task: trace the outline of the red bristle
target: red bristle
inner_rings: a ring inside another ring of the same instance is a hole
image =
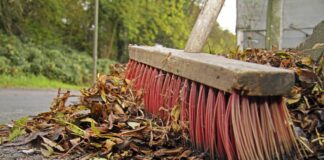
[[[235,107],[239,100],[239,97],[236,92],[233,92],[230,97],[229,100],[229,102],[226,109],[225,118],[225,123],[224,130],[225,130],[223,142],[224,148],[226,153],[227,159],[232,160],[232,159],[236,159],[237,155],[236,157],[235,145],[233,141],[233,129],[231,123],[232,125],[232,116],[233,108]]]
[[[266,157],[264,157],[264,152],[262,149],[262,140],[260,136],[260,132],[258,124],[259,120],[258,117],[255,116],[255,111],[257,111],[257,105],[253,98],[250,102],[249,107],[246,107],[246,112],[250,114],[246,115],[249,119],[249,122],[252,133],[252,136],[254,141],[254,145],[255,151],[258,157],[256,158],[259,159],[266,159]],[[243,108],[245,106],[244,104]]]
[[[167,90],[166,99],[167,97],[166,102],[166,108],[170,109],[169,110],[173,107],[172,104],[172,99],[174,92],[175,85],[176,83],[176,77],[177,76],[173,75],[171,77],[170,83]]]
[[[281,153],[293,159],[296,155],[300,156],[301,155],[298,151],[298,146],[296,141],[295,136],[291,128],[288,113],[286,116],[287,111],[285,110],[287,109],[284,102],[283,103],[281,99],[277,99],[272,101],[270,106],[272,118],[274,121],[275,126],[276,130],[278,133],[276,135],[279,146],[278,144]]]
[[[151,75],[150,81],[148,85],[150,86],[149,91],[149,97],[148,101],[149,105],[148,107],[149,109],[148,111],[152,113],[153,113],[153,110],[156,104],[155,105],[156,99],[155,100],[156,95],[155,88],[157,81],[158,76],[158,72],[156,68],[155,67]]]
[[[131,68],[132,60],[130,59],[127,64],[126,67],[125,74],[125,78],[128,79],[129,73]]]
[[[258,101],[253,100],[251,104],[252,114],[252,122],[256,123],[254,125],[256,129],[257,135],[260,142],[260,147],[262,151],[262,155],[266,158],[264,159],[271,159],[270,154],[268,151],[267,147],[266,138],[268,137],[263,136],[260,120],[262,120],[259,117],[259,112]]]
[[[189,110],[188,112],[189,106],[189,92],[190,88],[189,87],[189,83],[188,79],[185,79],[183,86],[181,90],[181,120],[183,123],[187,121],[188,121],[189,113],[188,114]]]
[[[133,80],[135,76],[136,70],[136,69],[139,64],[138,62],[134,61],[134,64],[133,62],[132,68],[130,72],[129,79]]]
[[[157,83],[156,84],[155,88],[156,100],[155,105],[153,109],[152,113],[158,115],[159,108],[162,107],[162,98],[163,98],[161,93],[162,91],[163,84],[165,76],[164,77],[163,71],[160,71],[158,75]]]
[[[274,127],[273,121],[269,110],[269,105],[267,100],[264,100],[263,103],[261,103],[260,107],[261,123],[263,134],[266,138],[267,142],[267,144],[271,158],[272,159],[283,159],[281,158],[280,158],[279,151],[276,144],[275,139],[275,135],[276,131]]]
[[[286,132],[285,127],[282,126],[285,126],[285,121],[286,120],[282,119],[279,109],[279,104],[277,100],[275,99],[271,99],[269,102],[269,109],[271,113],[270,114],[273,121],[274,127],[276,132],[278,132],[275,135],[275,140],[278,145],[278,148],[280,153],[284,153],[284,155],[286,155],[291,154],[286,152],[288,150],[290,150],[289,143],[287,140],[289,140],[289,138],[287,139],[285,138],[289,137],[288,132]]]
[[[295,157],[302,157],[302,155],[298,146],[296,135],[292,128],[293,128],[292,121],[290,118],[289,112],[285,102],[284,102],[283,98],[279,98],[277,104],[278,102],[278,110],[276,115],[280,115],[282,117],[281,120],[279,124],[282,124],[286,131],[287,136],[283,136],[284,139],[286,139],[281,142],[284,144],[290,144],[290,146],[286,148],[286,154],[289,155],[295,159],[297,158]]]
[[[189,100],[189,133],[191,141],[192,142],[194,143],[195,141],[195,127],[196,119],[196,115],[197,109],[196,111],[197,101],[197,86],[195,82],[192,82],[191,85]]]
[[[252,133],[255,141],[254,141],[256,149],[261,160],[262,159],[266,159],[265,154],[266,152],[262,149],[263,147],[263,142],[262,142],[264,138],[261,135],[261,130],[259,124],[260,119],[255,115],[258,115],[257,110],[258,112],[257,104],[255,100],[250,98],[250,106],[248,111],[250,114],[250,116],[249,116],[251,120],[249,121],[251,122],[250,124],[252,129]]]
[[[201,150],[203,149],[204,139],[204,130],[205,124],[204,122],[206,110],[206,100],[205,89],[204,85],[201,84],[200,87],[199,92],[197,105],[197,109],[196,114],[197,114],[196,118],[196,122],[195,126],[196,132],[195,138],[197,147],[200,151]]]
[[[145,82],[144,93],[144,105],[146,106],[143,106],[147,109],[148,109],[149,103],[149,93],[150,85],[149,85],[151,81],[151,76],[153,72],[153,68],[149,67],[148,72],[146,76]]]
[[[205,125],[205,134],[204,147],[205,151],[209,151],[212,159],[216,159],[215,154],[216,148],[215,150],[216,138],[216,131],[214,123],[215,121],[214,117],[216,115],[214,114],[216,109],[215,106],[215,100],[216,98],[214,90],[211,88],[209,88],[208,91],[207,101],[206,106]]]
[[[140,89],[144,89],[145,85],[146,87],[145,81],[147,78],[149,70],[149,68],[146,64],[143,71],[143,76],[141,76],[140,85]]]
[[[145,65],[144,64],[140,64],[140,66],[138,72],[136,72],[136,76],[137,75],[134,85],[135,83],[134,87],[137,91],[138,90],[141,88],[141,82],[142,78],[144,75],[144,71]]]
[[[252,119],[251,106],[249,100],[249,98],[245,96],[242,97],[241,106],[241,110],[240,127],[243,133],[242,135],[245,142],[245,146],[243,147],[247,152],[249,157],[247,158],[252,159],[264,159],[263,155],[262,157],[262,152],[260,146],[257,135],[256,134],[256,128],[253,128],[253,124]]]
[[[170,85],[170,82],[171,78],[169,73],[167,73],[165,77],[165,80],[164,80],[162,89],[161,94],[162,95],[161,100],[161,105],[162,103],[161,107],[167,108],[167,97],[168,89]],[[161,118],[165,118],[164,116],[167,114],[164,114],[164,111],[162,111],[160,112]]]
[[[133,79],[134,85],[135,88],[136,86],[136,84],[139,80],[140,74],[140,70],[143,64],[139,63],[136,65],[135,72],[135,73],[132,79]]]
[[[133,86],[135,87],[136,82],[138,75],[139,70],[141,63],[136,62],[136,64],[134,68],[134,72],[133,73],[135,74],[132,74],[132,78],[131,78],[133,82]]]
[[[225,140],[225,123],[226,105],[226,101],[225,97],[224,92],[220,91],[218,91],[217,98],[216,97],[215,107],[214,107],[216,111],[214,111],[214,123],[216,130],[217,137],[216,140],[216,147],[219,159],[225,159],[226,152],[225,151],[224,144],[226,143]]]
[[[127,65],[127,69],[125,75],[126,78],[129,79],[130,79],[130,75],[134,67],[133,66],[135,62],[133,60],[129,60],[128,64]]]
[[[128,71],[127,78],[130,79],[130,77],[134,68],[134,66],[135,62],[133,61],[131,61],[128,67]]]
[[[174,84],[173,93],[171,99],[171,105],[173,108],[176,104],[177,105],[178,100],[180,95],[181,84],[182,82],[182,78],[180,77],[175,76],[175,80],[176,79]]]
[[[245,137],[245,133],[242,128],[242,127],[246,127],[242,124],[243,119],[241,116],[241,112],[240,97],[234,93],[233,92],[233,97],[235,97],[232,104],[231,120],[232,124],[233,134],[233,138],[232,140],[234,141],[238,159],[249,159],[249,151],[251,149],[244,147],[248,147],[246,145],[247,141]]]

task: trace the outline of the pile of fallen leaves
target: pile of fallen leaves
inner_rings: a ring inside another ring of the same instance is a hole
[[[308,157],[324,157],[324,84],[323,80],[324,80],[323,70],[324,64],[324,59],[323,55],[318,61],[313,61],[310,56],[305,55],[298,51],[294,50],[281,51],[277,50],[268,51],[259,49],[248,49],[243,52],[235,51],[231,54],[226,56],[234,59],[276,67],[289,69],[295,71],[295,85],[289,94],[285,96],[292,119],[294,123],[295,130],[298,136],[298,141],[302,144],[301,149]]]
[[[101,157],[109,159],[125,159],[129,158],[138,159],[203,159],[204,155],[190,149],[187,132],[181,131],[177,119],[179,112],[171,110],[166,122],[145,112],[141,99],[142,93],[131,89],[131,82],[124,78],[124,65],[117,65],[112,66],[110,75],[99,76],[95,85],[88,89],[81,90],[80,101],[76,104],[66,106],[66,101],[71,97],[70,92],[59,92],[52,105],[50,112],[43,113],[31,118],[25,117],[16,121],[13,126],[0,125],[0,144],[7,146],[17,146],[27,144],[31,144],[46,157],[64,158],[72,154],[83,155],[78,158],[89,159],[95,157]],[[314,62],[310,57],[302,55],[297,51],[289,50],[288,51],[249,49],[243,52],[236,51],[226,56],[234,59],[293,70],[296,76],[295,85],[289,94],[285,96],[299,141],[302,152],[307,156],[320,158],[324,156],[324,94],[323,73],[324,57]]]
[[[15,122],[14,125],[9,127],[5,125],[0,126],[0,144],[3,143],[3,146],[16,146],[28,144],[33,144],[34,150],[39,150],[44,156],[52,158],[68,158],[69,155],[76,154],[80,155],[79,159],[103,158],[112,159],[203,159],[204,155],[189,149],[190,145],[187,138],[187,133],[180,130],[174,130],[174,123],[165,122],[158,118],[144,112],[141,100],[141,93],[131,90],[131,82],[123,78],[124,66],[118,64],[111,66],[111,74],[99,76],[95,85],[88,89],[81,90],[80,101],[76,104],[66,106],[67,100],[75,95],[72,95],[68,91],[63,93],[59,90],[58,95],[53,102],[50,111],[43,113],[31,118],[25,117]],[[173,114],[179,114],[179,112],[174,112],[169,116],[178,116]]]

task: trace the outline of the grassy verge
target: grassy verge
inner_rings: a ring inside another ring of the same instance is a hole
[[[78,90],[82,88],[82,86],[72,85],[73,84],[68,84],[55,80],[51,80],[43,76],[27,76],[23,75],[15,76],[4,75],[0,75],[0,87],[5,88],[32,88],[51,89],[55,89],[60,88],[65,89]]]

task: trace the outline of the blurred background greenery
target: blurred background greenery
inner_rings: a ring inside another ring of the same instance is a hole
[[[91,56],[92,52],[94,25],[94,1],[90,0],[0,0],[0,79],[20,77],[39,77],[76,85],[83,85],[91,82],[92,60]],[[127,62],[127,48],[128,44],[153,45],[159,44],[167,47],[178,48],[184,48],[185,44],[195,20],[198,15],[200,10],[199,5],[203,2],[200,0],[99,0],[99,49],[98,53],[99,59],[98,73],[107,73],[109,64],[117,62]],[[226,52],[231,48],[235,47],[235,36],[228,31],[220,29],[219,25],[215,25],[208,41],[205,47],[205,51],[211,53],[217,53]]]

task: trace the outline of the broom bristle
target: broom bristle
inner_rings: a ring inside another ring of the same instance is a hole
[[[185,127],[186,125],[185,121],[186,122],[188,121],[189,113],[189,109],[188,111],[189,105],[189,90],[190,92],[189,87],[189,83],[188,79],[185,79],[181,90],[182,94],[181,92],[181,114],[180,119],[181,117],[181,121]]]
[[[195,137],[195,141],[196,145],[199,150],[203,150],[204,149],[203,146],[205,142],[204,141],[205,138],[203,137],[205,136],[204,132],[205,124],[205,120],[204,122],[205,117],[206,109],[205,111],[206,106],[206,102],[205,89],[204,85],[201,84],[200,86],[199,93],[198,97],[196,114],[197,114],[196,118],[196,122],[194,127],[196,131]]]
[[[215,122],[216,124],[215,117],[215,110],[214,112],[215,107],[214,107],[216,100],[216,98],[214,90],[211,88],[209,88],[208,91],[207,101],[206,105],[206,109],[205,114],[206,112],[205,119],[205,131],[204,147],[205,151],[207,151],[209,150],[211,158],[214,159],[216,158],[214,153],[216,152],[216,129]]]
[[[145,78],[145,83],[144,83],[145,85],[143,86],[144,92],[144,106],[146,110],[149,110],[149,101],[150,97],[149,90],[151,86],[150,81],[151,83],[151,78],[149,77],[151,77],[153,72],[153,68],[149,67],[146,69],[148,70]]]
[[[219,91],[217,95],[217,96],[214,108],[214,120],[216,131],[216,137],[217,135],[216,142],[216,147],[219,159],[225,159],[225,149],[223,144],[226,143],[225,138],[225,117],[226,105],[226,101],[224,93],[225,92]]]
[[[145,65],[143,64],[141,64],[138,71],[137,72],[137,76],[134,83],[134,88],[137,90],[139,90],[142,82],[143,72],[144,74],[144,69]]]
[[[196,133],[195,128],[196,120],[197,106],[196,108],[197,102],[197,87],[195,82],[192,82],[191,85],[189,100],[189,133],[191,142],[193,142],[194,146],[196,146],[195,143],[196,141],[195,137]]]
[[[182,78],[177,76],[137,62],[130,60],[125,73],[126,78],[134,81],[134,89],[139,90],[143,90],[145,109],[150,112],[164,119],[168,117],[168,113],[176,105],[180,105],[181,112],[180,119],[184,126],[189,125],[187,126],[191,142],[198,149],[210,153],[210,158],[229,159],[293,159],[300,156],[299,150],[287,108],[281,97],[255,97],[241,96],[238,91],[228,94],[187,79]]]
[[[157,77],[156,76],[157,80],[155,88],[155,94],[156,92],[154,106],[162,106],[162,97],[163,99],[161,92],[162,92],[163,82],[165,77],[162,71],[160,71]],[[153,107],[153,109],[152,113],[156,115],[159,115],[159,108],[155,107]]]

